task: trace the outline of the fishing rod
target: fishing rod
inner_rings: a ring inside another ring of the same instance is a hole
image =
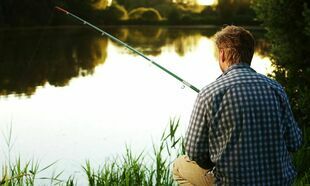
[[[142,53],[132,47],[126,43],[122,41],[108,33],[94,25],[88,22],[74,14],[58,6],[55,6],[55,10],[56,9],[61,12],[71,16],[72,17],[80,21],[84,24],[87,25],[101,33],[102,36],[106,35],[108,37],[114,41],[124,46],[128,49],[142,57],[148,61],[152,64],[159,68],[165,72],[172,76],[193,90],[198,93],[199,91],[199,89],[194,86],[178,76],[162,66],[152,60],[146,56]]]

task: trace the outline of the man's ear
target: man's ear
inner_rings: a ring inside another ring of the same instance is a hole
[[[221,63],[225,62],[226,58],[225,57],[225,53],[224,49],[220,49],[220,54],[219,52],[220,57],[220,61]]]

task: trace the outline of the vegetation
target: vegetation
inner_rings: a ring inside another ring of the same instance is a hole
[[[57,185],[60,183],[66,182],[59,179],[61,172],[57,174],[52,174],[52,176],[50,177],[38,177],[38,175],[43,173],[43,172],[47,170],[55,164],[56,162],[42,168],[41,168],[39,163],[36,161],[29,161],[27,162],[23,165],[19,156],[14,163],[9,162],[9,163],[2,166],[2,176],[0,181],[0,185],[6,186],[25,185],[38,185],[36,184],[42,180],[47,180],[50,184],[51,185]],[[69,177],[66,183],[69,183],[73,180]]]
[[[96,171],[92,169],[90,163],[86,161],[86,164],[83,168],[88,177],[89,185],[146,185],[144,186],[153,185],[173,185],[173,181],[171,171],[171,165],[172,161],[176,158],[178,154],[183,153],[184,149],[182,145],[182,138],[176,136],[176,132],[179,124],[179,120],[170,120],[168,133],[165,132],[162,136],[159,147],[154,146],[153,155],[150,157],[144,155],[144,153],[140,153],[137,157],[132,153],[129,148],[126,148],[126,154],[121,159],[115,159],[114,161],[110,162],[107,161],[102,168]]]
[[[310,183],[309,174],[310,176],[310,164],[309,160],[310,154],[310,93],[309,95],[310,87],[310,47],[310,3],[305,0],[298,0],[294,1],[284,0],[258,0],[253,6],[257,14],[258,19],[263,21],[263,25],[267,31],[267,38],[271,44],[270,56],[273,64],[276,68],[272,76],[283,85],[289,97],[294,114],[301,128],[303,129],[304,141],[302,149],[294,154],[294,161],[298,171],[298,180],[300,180],[300,184],[305,183]]]
[[[140,7],[135,9],[131,11],[130,11],[129,15],[130,19],[139,19],[153,21],[158,21],[162,20],[162,18],[160,14],[157,10],[153,8],[148,8]]]
[[[69,25],[76,24],[61,14],[55,13],[54,7],[59,6],[63,7],[96,24],[102,25],[141,24],[168,24],[179,25],[214,24],[218,25],[235,23],[252,25],[259,23],[253,19],[255,15],[250,6],[250,0],[237,0],[233,1],[223,0],[218,0],[218,5],[206,6],[198,5],[195,0],[189,1],[177,0],[179,1],[167,0],[113,0],[111,4],[106,0],[72,0],[68,1],[62,0],[43,0],[38,2],[34,0],[0,0],[0,27],[24,27],[54,25]]]
[[[34,160],[23,163],[21,160],[21,157],[17,157],[15,161],[13,163],[11,160],[11,151],[13,147],[12,130],[12,124],[7,133],[8,135],[9,136],[4,136],[4,140],[8,151],[6,155],[7,159],[2,166],[2,174],[0,178],[0,185],[7,186],[14,186],[16,185],[21,186],[25,185],[29,186],[36,185],[37,181],[40,180],[48,180],[52,186],[60,183],[64,182],[59,179],[61,172],[56,174],[57,173],[53,172],[51,177],[38,177],[38,174],[39,175],[50,169],[57,162],[54,162],[42,168],[40,166],[39,162]],[[69,177],[67,182],[65,183],[69,183],[73,180]]]
[[[88,180],[89,186],[114,185],[164,185],[174,185],[171,172],[171,163],[180,153],[184,154],[183,142],[182,138],[177,136],[177,131],[179,124],[179,120],[173,118],[169,123],[169,130],[163,133],[159,146],[153,144],[153,155],[147,156],[143,153],[141,153],[137,156],[133,154],[129,148],[126,148],[126,154],[120,158],[115,158],[111,161],[105,161],[102,168],[95,170],[92,167],[89,161],[82,167]],[[62,172],[57,174],[55,173],[48,177],[38,177],[42,172],[46,171],[51,172],[52,167],[56,162],[42,168],[40,168],[39,163],[34,161],[30,161],[22,165],[20,158],[17,158],[16,163],[11,163],[9,154],[7,162],[2,167],[2,175],[0,178],[0,185],[9,186],[13,186],[17,185],[21,186],[26,185],[35,185],[48,181],[52,185],[63,185],[72,186],[77,184],[73,176],[70,177],[65,180],[60,179]],[[9,131],[9,136],[6,140],[8,145],[9,153],[12,148],[11,143],[12,135],[12,130]]]

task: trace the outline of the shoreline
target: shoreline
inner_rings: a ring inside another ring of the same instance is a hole
[[[222,27],[224,25],[216,25],[212,24],[208,25],[209,24],[185,25],[162,25],[158,24],[158,25],[154,24],[150,25],[150,24],[137,25],[131,24],[123,24],[121,25],[97,25],[98,27],[103,28],[133,28],[140,27],[147,28],[145,27],[168,28],[175,28],[196,29],[218,29]],[[51,30],[72,29],[81,29],[88,28],[87,26],[81,25],[62,25],[58,26],[36,26],[16,27],[0,27],[0,32],[11,31],[18,31],[23,30],[27,31],[27,30],[31,31],[42,30]],[[259,31],[266,31],[262,26],[256,25],[258,26],[248,25],[240,25],[247,29]]]

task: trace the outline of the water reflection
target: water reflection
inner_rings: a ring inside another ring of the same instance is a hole
[[[1,32],[0,88],[1,92],[0,101],[0,130],[4,129],[6,124],[13,123],[13,134],[17,137],[14,154],[20,154],[27,160],[34,158],[42,159],[43,166],[60,159],[59,170],[64,170],[69,176],[83,165],[86,159],[93,161],[95,165],[103,164],[104,159],[123,152],[125,144],[132,144],[132,152],[152,152],[152,142],[157,143],[170,117],[180,117],[180,132],[185,131],[197,93],[188,88],[181,89],[182,85],[164,72],[147,63],[143,58],[132,55],[129,51],[92,31],[88,29],[46,30],[41,38],[42,31],[5,32]],[[210,82],[215,80],[221,73],[214,55],[214,43],[208,38],[214,34],[215,30],[208,32],[204,29],[176,28],[106,28],[107,31],[145,53],[153,59],[200,89]],[[253,67],[261,73],[266,73],[266,69],[258,69],[269,66],[268,59],[255,54]],[[25,94],[32,97],[16,97]],[[81,173],[74,177],[82,177]],[[0,155],[0,162],[4,158]]]
[[[83,29],[76,29],[74,30],[45,30],[17,31],[2,31],[0,37],[0,49],[1,53],[0,58],[0,95],[7,95],[12,94],[29,96],[33,94],[38,86],[42,86],[48,83],[54,86],[65,86],[74,77],[92,74],[96,65],[104,63],[107,55],[106,49],[107,47],[107,39],[102,37],[97,37],[96,34]]]
[[[101,37],[98,33],[94,32],[87,28],[71,29],[27,30],[1,31],[0,38],[0,95],[3,96],[13,94],[17,96],[25,95],[30,96],[36,91],[36,88],[48,84],[55,86],[66,86],[72,78],[82,76],[93,74],[95,67],[99,64],[103,64],[107,57],[107,53],[108,41],[106,37]],[[145,54],[151,56],[160,56],[165,48],[169,48],[171,53],[175,53],[182,57],[187,53],[197,49],[198,44],[203,38],[210,37],[218,30],[214,28],[189,28],[191,27],[179,28],[153,27],[149,27],[116,27],[104,28],[109,32],[127,43]],[[259,31],[256,34],[257,42],[257,52],[264,56],[268,50],[268,45]],[[123,47],[119,46],[120,50],[126,53],[130,52]]]
[[[162,47],[169,46],[173,48],[173,52],[175,52],[181,56],[183,56],[188,52],[194,49],[197,45],[199,40],[203,37],[210,37],[216,32],[216,28],[211,28],[187,27],[175,27],[171,28],[165,27],[156,27],[151,26],[147,27],[138,27],[124,28],[127,32],[126,37],[123,38],[124,41],[128,43],[135,48],[136,48],[146,54],[156,56],[161,54]]]

